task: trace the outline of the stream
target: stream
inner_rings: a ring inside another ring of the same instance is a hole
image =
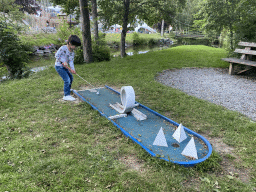
[[[126,50],[126,54],[130,56],[138,54],[143,54],[148,52],[157,51],[170,48],[172,46],[162,46],[156,45],[158,46],[135,46],[127,47]],[[121,52],[121,48],[111,48],[111,56],[116,57],[120,56]]]

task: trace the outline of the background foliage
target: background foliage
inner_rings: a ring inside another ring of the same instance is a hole
[[[0,35],[1,39],[0,44],[0,63],[7,68],[10,78],[20,78],[24,75],[23,73],[26,69],[26,63],[29,59],[29,54],[31,50],[32,50],[30,45],[28,44],[23,44],[18,37],[12,30],[2,23],[0,23]]]

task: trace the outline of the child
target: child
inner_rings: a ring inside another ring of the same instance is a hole
[[[73,77],[72,73],[75,74],[76,74],[74,66],[74,57],[75,55],[74,50],[75,50],[77,46],[81,46],[81,42],[78,36],[74,35],[71,35],[68,39],[67,45],[64,45],[59,48],[55,55],[56,60],[55,63],[55,68],[59,75],[60,75],[64,82],[64,95],[63,100],[72,101],[73,101],[76,99],[70,95],[70,91],[72,82],[73,81]],[[67,66],[69,65],[70,67]]]

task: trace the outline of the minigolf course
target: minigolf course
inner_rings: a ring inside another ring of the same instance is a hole
[[[151,155],[170,162],[188,167],[193,166],[206,160],[212,154],[212,146],[204,137],[176,122],[135,101],[135,92],[131,86],[123,86],[120,93],[109,86],[104,87],[77,91],[72,89],[73,93],[83,101],[89,104],[103,116],[113,123],[118,128],[122,131],[124,135],[132,139],[136,143],[138,144]]]

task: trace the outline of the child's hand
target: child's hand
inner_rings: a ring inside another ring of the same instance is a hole
[[[76,74],[75,70],[73,70],[70,68],[68,66],[67,62],[65,62],[61,64],[63,65],[63,66],[68,69],[71,73]]]
[[[68,67],[68,63],[67,62],[63,62],[65,63],[62,63],[64,67]]]
[[[71,69],[70,68],[70,72],[74,74],[76,74],[76,71]]]

